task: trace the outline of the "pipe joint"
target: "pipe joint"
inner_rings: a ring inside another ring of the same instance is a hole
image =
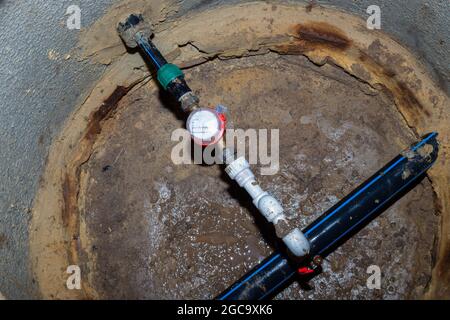
[[[286,223],[286,218],[284,214],[284,210],[278,200],[261,188],[256,181],[253,173],[250,168],[250,165],[244,157],[240,157],[229,164],[225,169],[226,173],[242,187],[246,189],[246,190],[252,198],[254,204],[265,218],[268,221],[274,224],[276,229],[281,229],[279,235],[282,239],[290,251],[295,255],[301,257],[308,254],[310,247],[309,242],[303,234],[298,228],[292,230],[286,229],[290,226]]]
[[[295,228],[282,239],[285,244],[288,248],[295,256],[300,257],[304,256],[308,254],[310,250],[310,244],[308,240],[302,232],[297,228]]]
[[[243,186],[243,181],[247,180],[244,178],[252,176],[253,180],[254,180],[254,176],[250,169],[250,166],[247,160],[243,157],[239,157],[239,158],[231,162],[225,169],[226,173],[230,176],[231,179],[236,180],[241,187]]]
[[[268,221],[274,224],[277,224],[279,220],[284,220],[285,218],[283,209],[280,203],[272,196],[266,192],[262,197],[258,198],[260,199],[255,204]]]

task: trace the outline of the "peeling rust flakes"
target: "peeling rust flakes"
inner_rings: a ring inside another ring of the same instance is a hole
[[[89,141],[92,143],[97,135],[101,132],[101,121],[107,118],[116,108],[120,100],[126,95],[130,88],[121,86],[117,86],[113,92],[91,116],[86,133],[83,139]],[[76,210],[75,206],[77,195],[77,186],[78,177],[72,177],[72,175],[67,172],[62,187],[63,192],[64,206],[62,212],[62,219],[64,227],[69,227],[72,216]],[[78,168],[76,171],[76,175],[80,174]]]
[[[391,69],[392,68],[387,67],[383,69],[383,74],[388,77],[391,78],[395,77],[396,76],[396,72]]]

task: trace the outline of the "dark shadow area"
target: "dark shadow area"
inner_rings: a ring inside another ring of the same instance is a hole
[[[158,92],[158,97],[161,102],[165,108],[166,107],[169,110],[174,113],[177,119],[186,122],[188,115],[188,114],[183,111],[179,102],[175,100],[176,99],[160,85],[158,81],[156,81],[156,74],[152,74],[153,78],[159,89]],[[191,154],[193,154],[192,151]]]

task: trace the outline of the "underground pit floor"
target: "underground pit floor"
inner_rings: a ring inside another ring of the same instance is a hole
[[[212,298],[234,282],[273,250],[274,241],[269,228],[256,213],[249,198],[225,176],[219,166],[193,165],[174,165],[171,159],[172,148],[179,142],[171,140],[172,131],[185,125],[183,118],[174,111],[177,107],[152,81],[127,94],[120,102],[114,115],[105,122],[89,159],[81,168],[81,186],[78,201],[81,217],[85,223],[90,247],[79,256],[82,264],[89,272],[90,285],[101,298],[135,299]],[[213,60],[185,71],[188,81],[208,107],[222,103],[229,108],[236,128],[279,129],[280,168],[274,175],[259,175],[261,165],[253,166],[263,187],[274,194],[283,204],[293,224],[303,228],[415,140],[388,94],[371,88],[333,65],[315,66],[304,57],[267,54],[230,60]],[[309,282],[309,286],[294,283],[276,297],[284,299],[397,299],[422,298],[431,276],[432,254],[438,224],[431,185],[425,178],[418,186],[325,260],[324,273]],[[367,267],[378,265],[382,273],[382,290],[367,289]]]

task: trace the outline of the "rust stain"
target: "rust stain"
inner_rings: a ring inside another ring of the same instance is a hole
[[[401,82],[397,82],[398,94],[400,100],[401,98],[403,105],[409,108],[415,110],[413,109],[419,110],[421,114],[423,114],[428,117],[432,116],[431,115],[428,109],[424,108],[424,107],[418,100],[414,93],[405,84]]]
[[[79,144],[77,152],[75,152],[75,157],[67,167],[62,187],[62,194],[64,203],[61,214],[63,225],[70,237],[70,246],[68,250],[70,263],[76,263],[78,260],[78,254],[80,242],[79,239],[79,222],[78,201],[80,173],[82,164],[89,158],[92,151],[92,147],[95,142],[97,135],[101,133],[102,129],[102,122],[110,117],[116,109],[120,101],[128,92],[132,87],[117,86],[113,92],[89,118],[89,123],[84,135]]]
[[[274,46],[273,50],[281,54],[303,54],[307,52],[319,49],[323,49],[333,51],[344,51],[348,49],[352,46],[352,41],[347,37],[343,31],[324,22],[315,22],[317,23],[297,24],[291,27],[291,33],[295,40],[285,43],[279,44]]]
[[[346,50],[351,46],[352,42],[342,31],[331,25],[323,22],[316,22],[303,25],[299,24],[294,27],[294,33],[296,37],[300,40],[305,41],[306,45],[314,47],[322,46],[339,50]]]
[[[358,57],[360,62],[373,73],[377,75],[381,78],[385,79],[384,83],[404,108],[416,114],[418,119],[422,114],[427,117],[431,117],[431,112],[421,104],[412,90],[404,83],[395,78],[397,74],[393,69],[379,62],[368,53],[359,50],[359,55]]]
[[[71,194],[73,194],[71,186],[71,184],[67,175],[66,173],[64,180],[62,188],[64,203],[64,205],[61,213],[63,225],[66,229],[69,224],[69,219],[71,210],[70,209],[70,205],[71,201],[69,199]]]
[[[86,134],[86,138],[90,140],[101,132],[101,126],[100,122],[104,120],[110,116],[113,110],[117,107],[118,103],[126,94],[130,89],[122,86],[117,86],[113,92],[102,104],[98,110],[94,112],[91,116],[90,123]]]

